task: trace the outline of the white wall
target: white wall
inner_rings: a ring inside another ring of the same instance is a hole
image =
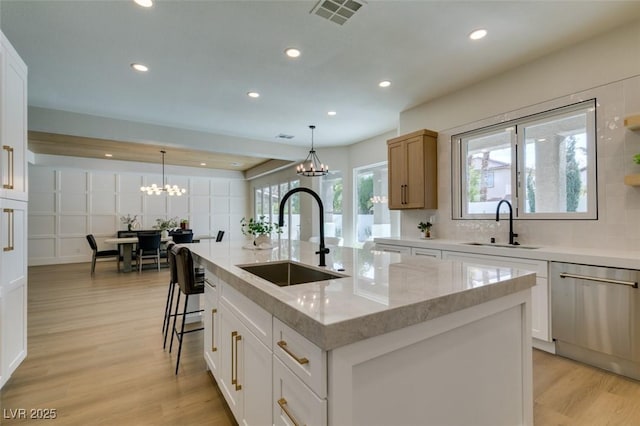
[[[176,217],[189,220],[189,225],[196,235],[215,235],[219,229],[226,231],[225,238],[238,239],[243,238],[238,225],[241,218],[247,214],[247,184],[239,172],[217,171],[170,166],[168,171],[175,172],[166,176],[167,182],[187,188],[187,194],[180,197],[145,195],[138,189],[144,184],[159,183],[162,177],[157,165],[117,161],[35,155],[35,164],[29,164],[29,265],[34,265],[83,262],[90,260],[91,252],[85,236],[91,232],[96,238],[100,249],[116,248],[103,242],[105,238],[115,237],[117,230],[126,229],[126,225],[120,222],[120,217],[128,214],[137,215],[141,223],[141,229],[150,229],[155,223],[155,219]]]
[[[420,210],[403,212],[401,236],[413,238],[417,237],[416,223],[436,213],[436,222],[433,231],[437,238],[488,241],[493,235],[503,242],[507,239],[507,228],[491,220],[451,220],[451,136],[460,132],[595,97],[597,101],[598,220],[523,220],[515,222],[515,230],[520,236],[519,241],[524,244],[541,244],[580,247],[600,247],[637,250],[640,245],[640,228],[636,225],[640,214],[640,189],[624,186],[624,174],[640,172],[640,167],[632,162],[633,155],[640,152],[640,133],[627,130],[622,125],[625,116],[640,113],[640,21],[599,37],[553,54],[453,94],[428,102],[400,114],[399,134],[425,128],[438,131],[438,175],[439,207],[437,212]]]

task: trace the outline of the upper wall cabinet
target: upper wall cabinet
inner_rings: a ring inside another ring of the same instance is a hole
[[[625,127],[631,130],[640,130],[640,114],[636,115],[629,116],[624,119],[624,123]]]
[[[389,209],[437,209],[437,133],[429,130],[424,129],[391,139],[387,141],[388,148],[389,186]]]
[[[0,197],[25,201],[28,199],[27,174],[27,67],[7,39],[0,32],[0,92],[1,96],[0,109],[0,137],[1,153],[0,170],[2,185],[0,189]]]

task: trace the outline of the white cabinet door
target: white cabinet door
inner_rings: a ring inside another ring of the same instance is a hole
[[[2,183],[0,190],[0,197],[27,201],[28,197],[27,184],[27,67],[5,37],[0,32],[0,93],[2,98],[0,105],[0,172]]]
[[[27,210],[27,202],[0,199],[0,240],[2,247],[0,254],[2,258],[2,269],[0,273],[0,368],[1,372],[0,387],[6,382],[18,366],[25,358],[27,354],[27,250],[26,242]]]
[[[243,396],[241,384],[237,384],[238,368],[238,358],[236,349],[237,345],[238,328],[241,325],[224,303],[220,303],[218,307],[220,334],[220,344],[218,348],[220,359],[219,373],[217,379],[217,383],[238,423],[242,418],[242,400]]]
[[[220,329],[218,350],[220,355],[217,382],[238,423],[244,425],[262,425],[271,424],[272,418],[271,400],[272,384],[272,352],[236,317],[225,303],[221,302],[218,306],[218,319]]]
[[[535,260],[469,253],[443,251],[442,254],[443,259],[454,259],[468,262],[481,263],[492,265],[511,267],[526,270],[530,270],[536,272],[536,284],[532,289],[532,337],[549,342],[551,341],[549,330],[549,320],[550,312],[549,308],[547,272],[548,265],[546,261]]]
[[[220,331],[219,324],[217,284],[215,281],[215,277],[207,275],[205,283],[204,306],[205,310],[203,314],[205,331],[204,338],[204,352],[205,360],[213,376],[217,379],[219,372],[219,359]]]

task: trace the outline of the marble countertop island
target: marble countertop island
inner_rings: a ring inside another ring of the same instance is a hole
[[[459,311],[530,288],[535,284],[535,276],[533,272],[504,267],[486,266],[455,261],[437,260],[345,247],[330,247],[326,270],[335,271],[348,277],[284,287],[279,287],[238,267],[242,265],[289,260],[311,266],[318,265],[317,244],[288,240],[274,240],[272,249],[254,251],[242,247],[247,242],[218,242],[206,240],[200,243],[188,245],[196,257],[196,262],[206,263],[209,270],[267,311],[297,331],[323,350],[330,350]]]

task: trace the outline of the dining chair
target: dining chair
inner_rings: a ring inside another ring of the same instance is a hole
[[[93,253],[92,256],[91,275],[94,275],[95,271],[96,262],[97,258],[115,258],[117,262],[117,266],[118,272],[120,269],[120,255],[119,251],[115,249],[111,250],[98,250],[98,247],[95,238],[92,234],[87,234],[86,238],[90,246]]]
[[[140,232],[138,235],[137,262],[138,266],[138,271],[141,273],[144,259],[152,259],[156,262],[158,271],[160,270],[160,251],[161,237],[160,233],[144,233]]]
[[[178,374],[180,359],[184,334],[204,330],[203,326],[195,328],[191,328],[185,331],[186,316],[190,314],[204,312],[202,308],[194,311],[187,311],[189,296],[196,295],[204,293],[204,271],[200,269],[197,273],[194,266],[192,253],[186,246],[174,245],[171,252],[175,255],[175,261],[179,290],[173,316],[173,325],[172,336],[170,344],[169,353],[172,350],[174,335],[177,339],[179,344],[176,365],[175,374]],[[181,295],[185,295],[184,305],[182,313],[178,313]],[[177,319],[178,315],[182,317],[180,329],[176,328]]]
[[[172,234],[172,240],[177,244],[192,243],[193,239],[193,233],[191,232],[177,232]]]

